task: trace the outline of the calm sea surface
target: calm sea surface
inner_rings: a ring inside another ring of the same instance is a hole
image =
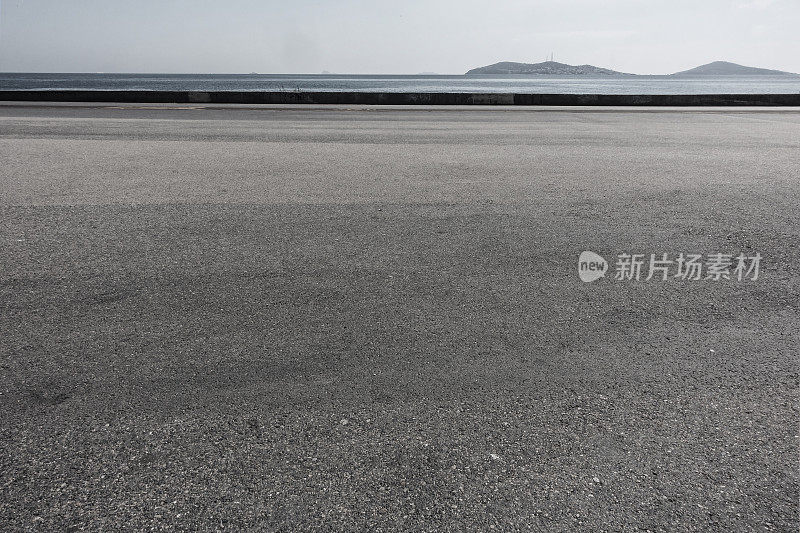
[[[373,92],[442,92],[635,94],[680,94],[749,93],[800,94],[800,77],[777,77],[770,76],[673,78],[661,76],[617,77],[576,77],[572,78],[543,76],[489,77],[467,77],[459,75],[279,75],[257,74],[238,75],[166,74],[22,74],[0,73],[0,90],[45,90],[52,89],[102,90],[255,91],[350,91]]]

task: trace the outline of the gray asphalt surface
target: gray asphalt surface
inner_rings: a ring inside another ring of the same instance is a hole
[[[796,111],[365,108],[0,105],[0,530],[296,530],[798,531],[798,320],[800,241],[800,113]],[[612,260],[619,253],[760,253],[764,257],[758,281],[578,281],[577,256],[590,249]]]

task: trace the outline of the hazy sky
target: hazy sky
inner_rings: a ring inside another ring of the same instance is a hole
[[[800,0],[398,0],[286,0],[0,0],[0,71],[85,72],[318,73],[324,70],[339,73],[464,73],[467,69],[504,60],[538,63],[553,51],[557,61],[575,64],[587,63],[632,73],[670,73],[715,60],[728,60],[746,65],[800,72]]]

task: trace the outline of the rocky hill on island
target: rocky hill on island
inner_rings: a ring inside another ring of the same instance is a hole
[[[476,75],[565,75],[571,76],[592,75],[613,75],[624,76],[628,74],[589,65],[572,65],[551,61],[546,61],[539,63],[500,62],[492,65],[477,68],[470,70],[466,73],[467,76]]]

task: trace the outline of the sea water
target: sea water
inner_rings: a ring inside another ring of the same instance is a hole
[[[0,90],[163,90],[186,91],[284,91],[289,92],[312,91],[395,92],[435,92],[573,94],[800,94],[800,77],[768,76],[708,76],[691,78],[660,76],[612,77],[509,76],[468,77],[461,75],[345,75],[327,74],[315,75],[235,74],[50,74],[0,73]]]

